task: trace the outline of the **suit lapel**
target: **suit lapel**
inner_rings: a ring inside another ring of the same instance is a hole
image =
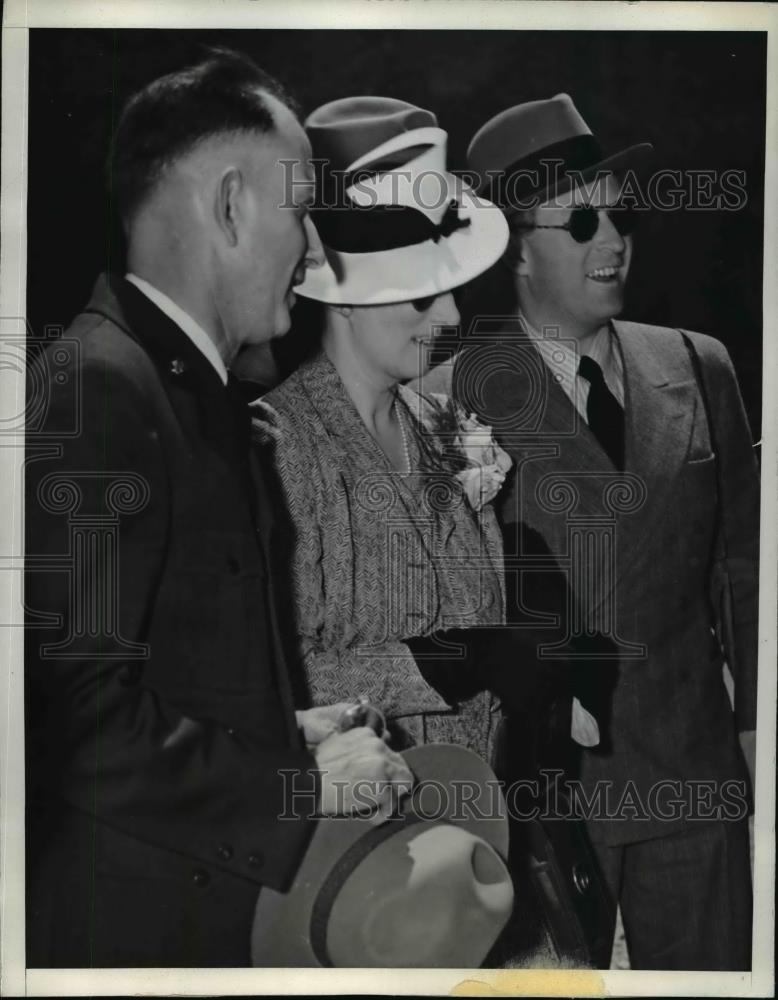
[[[619,517],[617,579],[630,567],[641,551],[652,524],[664,512],[669,494],[688,454],[696,410],[696,386],[687,365],[681,340],[666,336],[672,331],[652,331],[637,324],[613,323],[617,341],[624,363],[626,430],[625,439],[625,472],[637,477],[646,496],[635,511]]]
[[[527,509],[544,499],[554,505],[550,492],[556,487],[574,486],[575,502],[569,513],[577,519],[602,514],[602,479],[614,474],[613,464],[565,392],[557,382],[534,344],[517,323],[503,329],[497,353],[509,361],[505,374],[485,380],[484,404],[479,415],[488,423],[495,422],[495,432],[499,442],[516,461],[516,490],[503,506],[503,515],[510,520],[531,522]],[[549,517],[545,522],[553,537],[548,539],[552,551],[563,551],[566,537],[565,518]]]
[[[104,316],[119,326],[141,346],[151,359],[188,443],[189,457],[193,459],[204,441],[220,455],[238,475],[242,490],[249,492],[245,464],[248,451],[250,417],[247,405],[237,389],[225,387],[215,369],[184,332],[133,284],[115,276],[103,276],[98,282],[87,310]]]
[[[95,288],[92,299],[86,311],[103,315],[122,328],[135,340],[140,343],[155,363],[165,384],[179,385],[202,396],[224,396],[224,386],[212,365],[181,328],[164,313],[133,284],[116,276],[102,276]]]
[[[697,394],[694,380],[686,364],[684,355],[679,356],[665,340],[644,330],[636,324],[614,324],[617,340],[624,362],[626,426],[626,470],[640,476],[646,486],[651,508],[661,506],[661,501],[681,467],[688,452],[695,415]],[[679,337],[677,347],[683,348]]]
[[[506,520],[524,521],[541,528],[551,552],[566,553],[569,521],[616,516],[617,546],[614,586],[642,551],[653,521],[663,513],[668,495],[688,453],[696,410],[696,389],[680,338],[670,332],[627,323],[613,324],[624,364],[625,390],[625,476],[635,477],[638,494],[646,494],[631,512],[612,512],[606,504],[604,490],[621,476],[519,325],[504,327],[499,348],[505,358],[511,357],[510,372],[485,381],[481,418],[494,423],[498,438],[517,464],[516,489],[504,499],[503,514]],[[559,516],[551,514],[553,485],[571,489],[576,501]],[[461,397],[463,388],[455,373],[455,390]],[[511,427],[508,416],[521,415]]]

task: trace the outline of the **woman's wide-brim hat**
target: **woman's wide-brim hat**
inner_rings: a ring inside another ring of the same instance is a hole
[[[489,268],[503,254],[509,235],[500,211],[446,169],[446,136],[432,113],[400,100],[380,97],[354,97],[331,102],[314,111],[305,122],[319,174],[317,178],[317,203],[312,215],[324,247],[326,260],[322,267],[308,269],[305,281],[294,290],[305,297],[332,304],[377,305],[435,296],[467,282]]]
[[[508,823],[504,798],[494,773],[480,757],[460,745],[432,744],[407,750],[402,754],[417,780],[412,794],[402,801],[396,814],[377,825],[367,817],[321,818],[288,893],[262,888],[257,902],[251,940],[252,964],[261,967],[479,968],[509,918],[513,905],[514,889],[505,862],[508,851]]]
[[[600,174],[622,173],[630,169],[642,169],[649,162],[653,147],[650,143],[639,143],[610,155],[606,155],[569,96],[563,93],[549,99],[522,103],[500,113],[485,123],[471,140],[467,154],[468,167],[477,177],[476,190],[499,205],[508,216],[518,211],[529,209],[570,191],[574,184],[591,182]]]

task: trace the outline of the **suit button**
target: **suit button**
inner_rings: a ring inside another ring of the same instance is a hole
[[[231,846],[225,843],[221,843],[217,849],[217,854],[220,859],[224,861],[228,861],[232,859],[233,855],[233,850]]]
[[[590,877],[588,872],[580,866],[576,865],[573,868],[573,879],[576,889],[581,895],[585,895],[590,886]]]
[[[261,851],[255,850],[248,856],[248,861],[249,865],[255,868],[259,868],[262,867],[264,861],[264,857]]]
[[[236,735],[236,729],[231,727],[230,727],[225,730],[225,731],[227,735],[231,737],[235,737]]]
[[[141,664],[135,663],[122,667],[118,673],[118,683],[123,687],[130,687],[138,684],[141,678],[143,669]]]
[[[200,888],[206,887],[210,881],[210,877],[208,873],[202,869],[194,870],[192,877],[194,884]]]

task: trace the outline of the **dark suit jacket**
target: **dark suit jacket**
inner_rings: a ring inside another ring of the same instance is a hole
[[[28,961],[31,966],[176,966],[249,965],[249,929],[260,884],[282,889],[296,868],[311,829],[308,820],[278,820],[291,812],[289,769],[309,811],[317,795],[313,758],[301,747],[274,604],[275,572],[269,560],[273,523],[261,468],[250,465],[248,412],[224,387],[212,367],[180,329],[130,283],[101,277],[89,306],[48,354],[46,369],[31,384],[46,386],[47,413],[27,443],[27,717],[29,770]]]
[[[541,616],[556,615],[559,608],[532,603],[525,595],[555,589],[533,586],[534,576],[562,576],[573,598],[567,617],[574,633],[593,636],[588,658],[573,659],[573,674],[604,672],[609,693],[601,724],[608,734],[602,748],[582,754],[581,777],[587,796],[607,787],[607,807],[616,807],[625,791],[634,788],[649,814],[628,810],[621,819],[602,819],[589,825],[593,840],[622,843],[673,832],[690,820],[672,813],[670,786],[655,800],[658,782],[681,781],[683,797],[694,795],[693,780],[715,783],[714,802],[725,781],[746,780],[735,732],[756,726],[756,637],[759,494],[756,463],[734,372],[724,347],[713,338],[691,333],[707,386],[718,456],[714,459],[706,414],[689,355],[679,331],[619,321],[614,326],[624,362],[626,387],[626,469],[621,477],[516,323],[460,352],[454,370],[454,391],[464,405],[494,427],[499,440],[515,461],[515,471],[501,498],[501,517],[506,530],[506,571],[520,580],[508,618],[543,631]],[[712,594],[721,537],[726,547],[726,567],[733,598],[733,642],[725,654],[735,680],[735,720],[722,678],[723,651],[713,635],[717,598]],[[441,374],[421,386],[421,392],[445,387]]]

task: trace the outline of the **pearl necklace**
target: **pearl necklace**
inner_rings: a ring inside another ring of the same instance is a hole
[[[411,463],[409,447],[405,425],[401,409],[398,404],[398,399],[395,397],[394,406],[400,429],[403,447],[403,452],[405,464],[405,474],[411,474]]]

